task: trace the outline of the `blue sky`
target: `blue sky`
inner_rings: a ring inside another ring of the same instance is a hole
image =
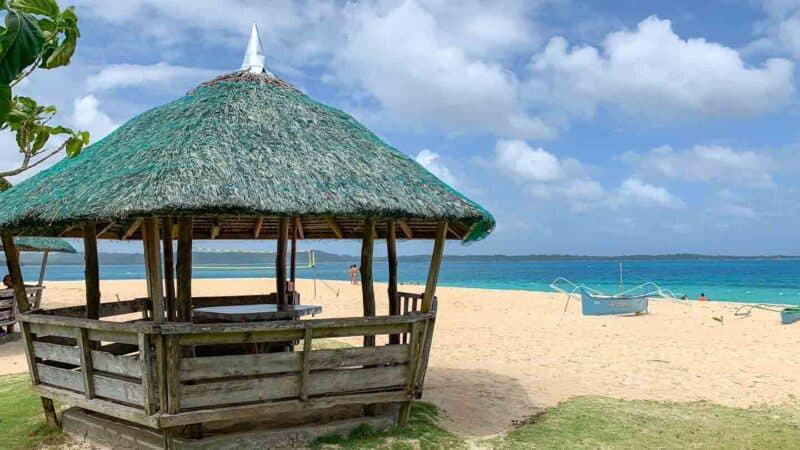
[[[83,36],[70,68],[36,74],[23,88],[26,93],[61,107],[63,122],[89,130],[96,140],[142,111],[177,98],[204,80],[239,68],[251,21],[258,22],[269,69],[317,99],[353,114],[389,142],[492,211],[499,222],[491,238],[470,246],[450,245],[449,253],[531,253],[610,254],[696,252],[718,254],[800,254],[798,193],[800,168],[796,67],[800,56],[800,0],[731,1],[470,1],[428,0],[341,2],[133,0],[122,2],[76,1]],[[10,136],[0,136],[0,166],[12,166],[18,159]],[[355,254],[358,244],[306,243],[305,246]],[[427,252],[428,244],[409,243],[400,248],[405,253]],[[106,244],[107,249],[131,249],[117,244]]]

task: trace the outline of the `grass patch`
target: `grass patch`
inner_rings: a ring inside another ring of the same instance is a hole
[[[423,402],[414,402],[409,422],[405,428],[394,428],[385,432],[377,432],[368,426],[358,427],[347,436],[331,436],[323,437],[314,442],[313,448],[318,449],[326,445],[344,449],[372,449],[407,450],[431,448],[435,449],[444,448],[453,450],[466,447],[463,440],[438,426],[438,409],[434,405]]]
[[[43,445],[57,445],[63,441],[64,436],[59,430],[48,427],[45,420],[39,397],[30,387],[30,380],[27,374],[0,376],[0,448],[15,450],[38,448]]]
[[[702,403],[682,404],[648,401],[628,401],[599,397],[579,397],[561,404],[535,419],[534,423],[522,426],[504,436],[483,442],[486,447],[497,449],[535,448],[540,449],[585,449],[694,448],[735,449],[744,448],[797,448],[800,444],[800,408],[739,409]]]

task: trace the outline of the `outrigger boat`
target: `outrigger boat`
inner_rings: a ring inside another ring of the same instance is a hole
[[[598,290],[583,285],[577,284],[563,277],[559,277],[551,283],[550,287],[557,291],[567,295],[566,311],[570,298],[577,295],[581,301],[583,315],[591,316],[610,315],[643,314],[648,312],[649,299],[653,297],[659,297],[672,300],[679,300],[671,290],[663,289],[653,282],[647,282],[617,294],[606,294]],[[570,286],[567,288],[561,287],[565,285]]]
[[[750,316],[752,309],[760,309],[780,313],[782,324],[791,324],[800,321],[800,307],[792,306],[769,304],[753,304],[751,305],[743,305],[737,308],[735,312],[735,316]]]

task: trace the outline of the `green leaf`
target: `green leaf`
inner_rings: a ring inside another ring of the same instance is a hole
[[[73,130],[69,128],[62,126],[58,125],[60,126],[52,127],[47,127],[48,132],[52,135],[69,134],[75,134]]]
[[[13,105],[11,95],[11,89],[8,84],[0,85],[0,123],[6,124],[5,123],[8,117],[10,111]]]
[[[73,157],[79,155],[84,145],[83,139],[79,137],[70,137],[66,142],[66,152],[68,157]]]
[[[79,132],[79,136],[80,136],[84,144],[84,145],[88,145],[90,141],[90,133],[87,131],[83,131]]]
[[[9,7],[15,10],[27,13],[46,16],[53,19],[57,19],[60,14],[60,8],[55,0],[11,0]]]
[[[51,53],[47,57],[43,66],[46,69],[50,69],[63,66],[68,65],[75,51],[77,42],[77,36],[74,31],[66,30],[66,37],[62,43]]]
[[[0,36],[0,75],[0,83],[9,85],[27,67],[36,61],[43,44],[44,38],[34,17],[30,15],[10,10],[6,16],[6,32]]]
[[[42,149],[47,142],[50,136],[49,132],[45,128],[37,134],[34,140],[32,148],[33,153],[35,153]]]
[[[28,131],[25,127],[16,131],[16,143],[20,149],[26,149],[30,141]]]

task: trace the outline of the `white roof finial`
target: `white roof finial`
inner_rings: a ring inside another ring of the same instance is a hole
[[[247,70],[252,73],[260,74],[264,73],[270,76],[274,76],[265,68],[265,59],[257,27],[255,22],[253,22],[250,36],[247,48],[242,63],[241,70]]]

